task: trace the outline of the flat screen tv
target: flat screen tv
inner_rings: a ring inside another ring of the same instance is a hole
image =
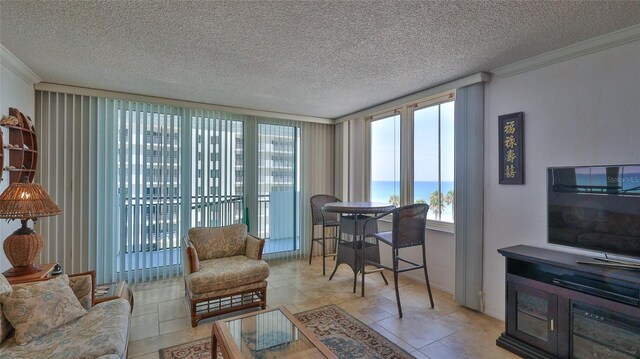
[[[633,257],[640,257],[640,165],[612,165],[602,166],[547,168],[548,184],[548,242],[550,243]]]

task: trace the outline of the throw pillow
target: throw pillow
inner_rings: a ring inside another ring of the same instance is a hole
[[[22,345],[42,336],[65,324],[70,322],[86,314],[86,310],[81,305],[69,285],[69,280],[67,274],[52,279],[40,282],[23,284],[14,286],[11,293],[0,298],[2,302],[4,313],[15,329],[15,339],[18,345]]]
[[[2,305],[0,300],[0,343],[4,342],[3,341],[13,329],[10,323],[4,315],[2,309]],[[4,296],[9,294],[12,290],[11,286],[5,277],[0,273],[0,298]]]
[[[244,254],[246,242],[247,228],[245,224],[235,224],[223,227],[195,227],[188,230],[189,241],[194,245],[200,260],[205,260],[217,258],[229,257]]]

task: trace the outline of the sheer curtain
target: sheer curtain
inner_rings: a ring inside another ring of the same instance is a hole
[[[333,125],[254,117],[224,112],[44,91],[36,91],[36,108],[41,154],[37,178],[64,212],[61,216],[47,218],[37,224],[46,241],[40,261],[61,263],[67,273],[96,269],[99,283],[124,279],[133,283],[180,274],[180,239],[191,226],[216,226],[246,222],[253,234],[266,236],[273,249],[265,258],[272,260],[303,258],[309,249],[310,216],[308,202],[311,195],[318,193],[333,193]],[[267,201],[267,206],[286,208],[291,214],[269,217],[270,212],[260,210],[261,194],[279,192]],[[259,231],[259,224],[268,230]],[[261,142],[265,150],[258,150]]]

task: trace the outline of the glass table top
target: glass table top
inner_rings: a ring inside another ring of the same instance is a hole
[[[284,358],[326,358],[307,336],[279,309],[275,309],[255,315],[225,321],[231,337],[243,358],[257,358],[261,359]]]

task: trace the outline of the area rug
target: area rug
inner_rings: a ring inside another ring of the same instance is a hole
[[[329,305],[319,308],[295,314],[296,318],[305,325],[339,358],[403,359],[414,358],[405,351],[389,340],[335,305]],[[205,338],[191,342],[160,350],[160,359],[210,359],[211,343],[210,338]],[[218,359],[222,357],[218,349]]]

